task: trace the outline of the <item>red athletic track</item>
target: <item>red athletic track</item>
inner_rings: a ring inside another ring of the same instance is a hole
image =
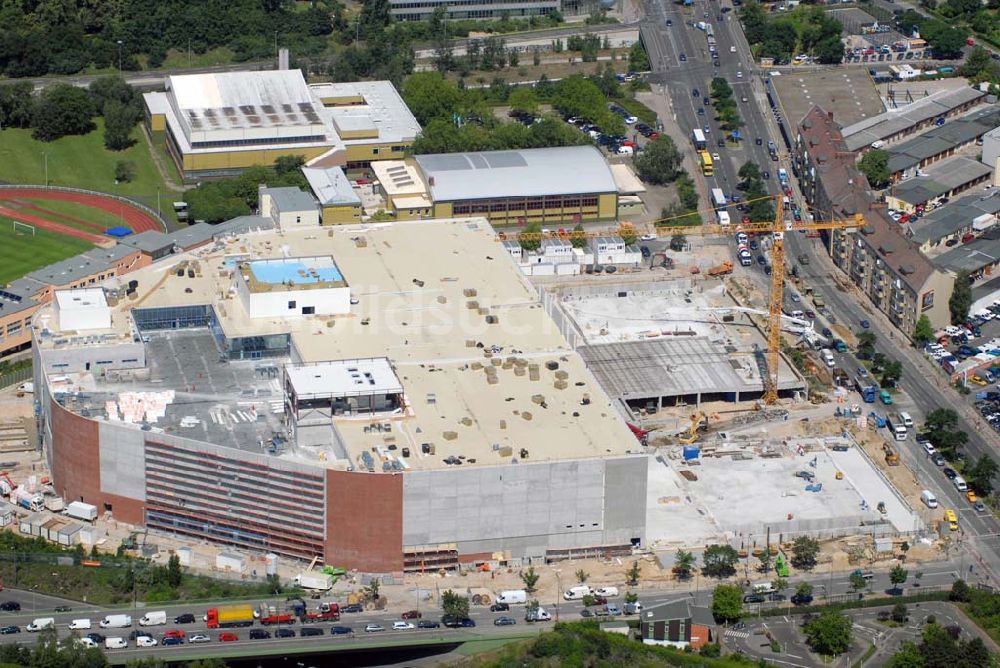
[[[4,200],[18,199],[53,200],[69,201],[106,211],[122,218],[125,226],[131,228],[135,234],[150,230],[162,231],[162,226],[155,217],[128,203],[109,197],[98,195],[26,187],[24,188],[0,188],[0,207]],[[74,228],[53,223],[25,213],[3,208],[0,212],[4,215],[21,221],[97,243],[107,244],[110,238],[102,235],[92,235]]]
[[[81,226],[85,229],[93,230],[98,233],[102,233],[107,228],[105,226],[67,214],[54,211],[37,205],[29,201],[13,200],[7,200],[8,204],[23,211],[36,213],[43,216],[52,221],[58,223],[65,221],[75,223],[77,227]]]

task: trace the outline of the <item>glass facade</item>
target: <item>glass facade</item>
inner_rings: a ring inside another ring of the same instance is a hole
[[[139,332],[162,330],[193,328],[209,328],[221,354],[230,360],[257,359],[288,356],[290,349],[290,335],[286,333],[228,338],[218,321],[213,307],[209,305],[193,305],[135,309],[131,312]]]
[[[596,219],[598,215],[599,194],[575,194],[525,198],[521,197],[454,201],[452,207],[452,214],[456,216],[481,215],[497,223],[516,223],[523,219],[551,221],[568,221],[578,218],[582,220]]]

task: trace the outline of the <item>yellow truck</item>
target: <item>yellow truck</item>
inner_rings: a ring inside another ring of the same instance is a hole
[[[207,613],[204,619],[209,629],[220,628],[250,626],[254,624],[255,615],[255,609],[250,605],[246,604],[238,605],[221,606],[217,608],[210,608]]]

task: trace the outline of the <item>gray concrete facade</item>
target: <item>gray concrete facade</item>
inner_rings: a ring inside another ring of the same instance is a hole
[[[41,361],[45,372],[55,374],[91,371],[96,377],[106,370],[144,369],[146,365],[145,347],[142,342],[131,342],[118,345],[107,345],[95,340],[93,345],[75,345],[63,347],[48,347],[43,338]]]
[[[100,443],[100,478],[102,491],[113,494],[146,502],[145,456],[145,432],[138,425],[114,424],[102,421],[98,424]]]
[[[403,496],[403,545],[409,548],[455,543],[459,554],[470,554],[509,551],[514,559],[544,557],[547,550],[581,549],[609,545],[625,545],[645,539],[645,503],[648,456],[532,463],[493,467],[408,472],[404,477]]]

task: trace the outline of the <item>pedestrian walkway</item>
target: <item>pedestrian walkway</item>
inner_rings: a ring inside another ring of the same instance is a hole
[[[744,639],[749,638],[750,634],[747,630],[742,630],[728,629],[725,633],[725,637],[729,638],[740,639]]]

